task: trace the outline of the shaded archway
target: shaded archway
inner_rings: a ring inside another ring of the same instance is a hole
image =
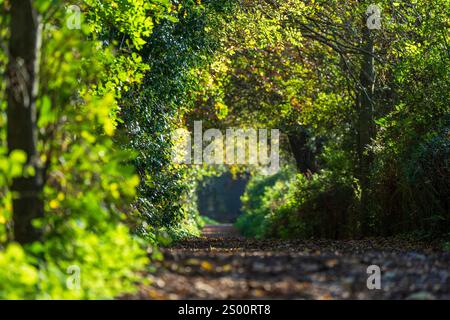
[[[198,209],[201,215],[206,216],[222,223],[234,223],[236,219],[241,213],[241,202],[240,198],[244,192],[247,181],[247,177],[243,175],[234,178],[230,172],[226,172],[220,176],[208,178],[204,183],[200,184],[197,190],[198,199],[197,201]]]

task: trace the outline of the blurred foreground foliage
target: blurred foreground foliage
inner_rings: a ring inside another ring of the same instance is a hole
[[[0,88],[0,298],[53,299],[87,299],[110,298],[136,290],[135,283],[144,281],[139,274],[148,267],[149,257],[159,258],[155,244],[166,241],[167,235],[175,237],[198,234],[202,221],[189,199],[190,176],[186,169],[174,167],[170,160],[171,145],[168,137],[175,122],[176,110],[183,102],[182,98],[192,87],[189,69],[206,58],[203,30],[207,23],[206,8],[200,2],[156,0],[152,1],[43,1],[32,2],[42,16],[43,26],[37,105],[38,111],[38,150],[43,164],[45,217],[32,223],[44,232],[42,241],[21,246],[13,241],[11,193],[10,186],[13,178],[34,173],[24,165],[27,157],[19,150],[8,153],[6,146],[7,103],[4,98],[6,85],[2,75]],[[0,74],[4,75],[8,59],[6,43],[9,37],[9,1],[0,0],[0,33]],[[79,270],[79,286],[70,286],[68,282],[77,280],[74,270]]]

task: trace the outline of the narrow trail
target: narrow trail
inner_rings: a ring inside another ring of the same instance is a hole
[[[450,299],[450,254],[428,245],[390,239],[337,241],[319,240],[291,241],[242,239],[232,225],[205,226],[203,237],[182,241],[169,248],[162,249],[165,259],[157,264],[155,272],[148,274],[151,285],[142,285],[138,294],[127,298],[142,299],[333,299]],[[378,265],[381,270],[381,290],[369,290],[366,285],[368,276],[366,268],[370,265]]]
[[[203,236],[207,238],[237,238],[239,237],[239,233],[237,229],[231,224],[220,224],[218,225],[207,225],[203,228],[202,233]]]

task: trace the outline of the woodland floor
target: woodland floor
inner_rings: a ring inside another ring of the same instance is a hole
[[[335,241],[321,240],[290,241],[272,240],[257,240],[240,238],[232,226],[222,225],[220,226],[205,226],[203,238],[182,241],[169,248],[162,249],[165,259],[157,264],[156,271],[149,274],[152,285],[141,285],[139,294],[126,298],[141,299],[450,299],[450,254],[430,245],[412,242],[389,239]],[[378,265],[381,269],[381,290],[368,290],[366,284],[368,275],[365,271],[369,265]]]

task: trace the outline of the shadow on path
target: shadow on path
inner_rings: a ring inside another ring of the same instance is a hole
[[[450,254],[424,244],[388,239],[335,241],[327,240],[297,240],[293,241],[245,239],[240,237],[232,225],[209,226],[205,227],[203,237],[182,241],[169,248],[162,249],[165,257],[164,261],[157,263],[157,271],[148,275],[152,285],[142,285],[138,294],[127,298],[143,299],[329,299],[450,299]],[[381,269],[381,290],[369,290],[366,285],[368,275],[366,271],[369,265],[378,265]]]

